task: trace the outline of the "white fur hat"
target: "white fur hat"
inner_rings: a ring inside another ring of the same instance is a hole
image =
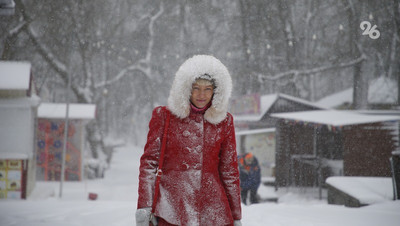
[[[205,74],[210,75],[215,84],[214,95],[212,100],[212,104],[206,111],[204,116],[207,121],[213,124],[217,124],[224,120],[227,114],[229,99],[231,95],[232,87],[232,80],[227,69],[219,60],[212,56],[206,55],[195,55],[187,60],[181,65],[176,74],[172,86],[168,100],[168,109],[175,115],[180,118],[185,118],[189,116],[190,112],[190,100],[192,85],[195,81],[198,78]]]

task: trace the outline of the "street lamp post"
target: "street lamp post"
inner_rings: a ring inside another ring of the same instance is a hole
[[[69,117],[69,106],[70,102],[69,95],[71,85],[71,81],[70,74],[68,74],[68,81],[66,93],[66,114],[65,119],[64,134],[64,138],[62,154],[61,165],[60,187],[59,192],[59,197],[62,198],[63,187],[63,183],[65,176],[65,160],[67,145],[68,137]]]

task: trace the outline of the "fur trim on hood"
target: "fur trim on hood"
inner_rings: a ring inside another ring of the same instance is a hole
[[[231,95],[232,87],[232,80],[227,69],[219,60],[212,56],[204,55],[196,55],[187,60],[181,65],[176,74],[172,86],[168,100],[168,109],[176,116],[183,119],[189,116],[190,112],[190,100],[192,85],[199,76],[206,74],[210,75],[214,79],[216,88],[214,90],[214,95],[212,100],[212,104],[206,111],[204,116],[207,121],[213,124],[218,124],[226,118],[228,109],[229,99]]]

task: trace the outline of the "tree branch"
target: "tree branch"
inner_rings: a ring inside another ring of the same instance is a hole
[[[60,76],[62,80],[66,83],[69,75],[67,74],[69,73],[66,66],[62,62],[58,60],[51,50],[47,48],[48,47],[39,42],[39,40],[37,37],[36,33],[32,27],[28,26],[27,26],[25,30],[28,35],[36,47],[39,53],[46,61]],[[87,90],[83,89],[72,83],[71,88],[74,93],[80,102],[85,103],[91,103],[91,101],[90,94],[89,96]]]
[[[164,10],[164,6],[162,2],[161,1],[160,7],[157,13],[151,17],[150,16],[149,29],[149,36],[150,36],[145,58],[143,59],[138,60],[136,63],[124,68],[113,78],[109,80],[105,81],[103,81],[94,85],[95,88],[99,88],[108,85],[112,84],[118,81],[122,78],[130,71],[135,71],[135,70],[143,72],[147,77],[151,78],[152,75],[151,70],[151,60],[152,52],[154,44],[154,24],[157,19],[161,16]]]
[[[337,68],[343,68],[352,66],[361,62],[365,60],[367,58],[366,57],[363,53],[360,57],[351,61],[346,63],[342,63],[335,65],[329,65],[310,69],[302,70],[291,70],[273,75],[265,75],[259,74],[258,76],[260,80],[277,80],[290,75],[312,74],[318,73]]]
[[[146,68],[140,67],[139,65],[135,64],[133,65],[131,65],[123,69],[113,78],[109,80],[105,81],[95,84],[94,88],[100,88],[105,86],[108,85],[112,84],[119,81],[122,78],[130,71],[136,71],[134,70],[140,71],[144,73],[146,72]]]
[[[36,32],[34,31],[32,27],[28,26],[26,30],[25,30],[28,35],[34,44],[37,48],[42,57],[52,66],[54,70],[56,70],[59,74],[63,76],[67,76],[68,72],[66,67],[64,63],[60,62],[52,52],[46,46],[39,42]]]
[[[38,40],[36,32],[30,27],[30,23],[31,19],[27,13],[25,12],[27,11],[24,4],[19,0],[15,0],[16,3],[22,14],[23,18],[24,21],[28,21],[25,26],[20,27],[27,33],[29,37],[37,48],[39,52],[52,67],[59,73],[63,75],[67,75],[67,72],[66,67],[62,62],[58,61],[55,57],[51,52],[46,46],[41,44]]]
[[[154,15],[150,18],[149,28],[149,32],[150,38],[149,43],[146,54],[146,60],[148,64],[150,63],[152,51],[154,43],[154,24],[157,19],[161,16],[164,10],[164,6],[162,1],[160,4],[160,6],[159,11]],[[148,66],[150,66],[149,64]]]
[[[31,19],[27,13],[24,4],[19,0],[15,0],[16,3],[21,10],[24,20],[27,21],[26,26],[22,26],[23,29],[27,34],[37,49],[39,53],[46,61],[60,76],[63,81],[67,83],[69,72],[65,64],[58,60],[57,58],[47,46],[41,43],[34,29],[30,25]],[[91,98],[86,89],[83,89],[76,85],[72,83],[71,88],[77,98],[78,98],[79,102],[86,103],[91,103]]]
[[[25,21],[21,21],[15,28],[11,29],[8,33],[8,37],[12,38],[16,36],[22,31],[23,31],[24,27],[26,27],[27,26],[29,22]]]
[[[9,31],[6,36],[5,39],[3,50],[2,54],[0,51],[1,56],[0,60],[8,60],[10,51],[11,51],[12,45],[13,40],[18,36],[18,34],[22,32],[26,27],[29,23],[30,22],[25,21],[21,21],[18,25]]]

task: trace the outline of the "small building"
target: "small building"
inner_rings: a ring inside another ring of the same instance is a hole
[[[0,158],[0,199],[24,199],[28,197],[35,185],[36,158],[34,149],[35,125],[35,119],[40,98],[36,96],[32,81],[31,64],[27,62],[0,61]]]
[[[271,114],[278,113],[303,111],[322,110],[326,108],[303,99],[280,93],[277,94],[261,95],[256,94],[252,95],[248,95],[238,98],[233,99],[230,111],[234,116],[235,126],[238,131],[243,130],[263,129],[276,127],[277,119],[271,116]]]
[[[234,115],[238,152],[240,153],[251,152],[258,158],[261,169],[262,178],[275,177],[275,129],[278,119],[269,116],[274,113],[291,112],[310,110],[319,110],[323,108],[311,102],[284,94],[277,94],[263,95],[253,94],[234,99],[232,102],[230,112]]]
[[[390,161],[391,153],[399,148],[399,141],[398,137],[399,131],[398,126],[400,115],[369,115],[352,112],[347,112],[331,110],[324,110],[320,111],[311,111],[274,114],[272,116],[280,119],[276,131],[277,135],[276,156],[276,186],[298,186],[305,187],[310,186],[319,187],[323,186],[327,177],[334,176],[356,176],[391,177]]]
[[[64,133],[67,104],[57,103],[41,103],[38,109],[38,115],[37,138],[36,142],[37,150],[37,179],[47,181],[59,181],[61,176],[62,155],[64,140]],[[95,105],[91,104],[69,104],[68,136],[67,140],[65,160],[65,180],[70,181],[79,181],[83,179],[84,163],[84,152],[85,130],[85,125],[91,120],[95,118]]]

